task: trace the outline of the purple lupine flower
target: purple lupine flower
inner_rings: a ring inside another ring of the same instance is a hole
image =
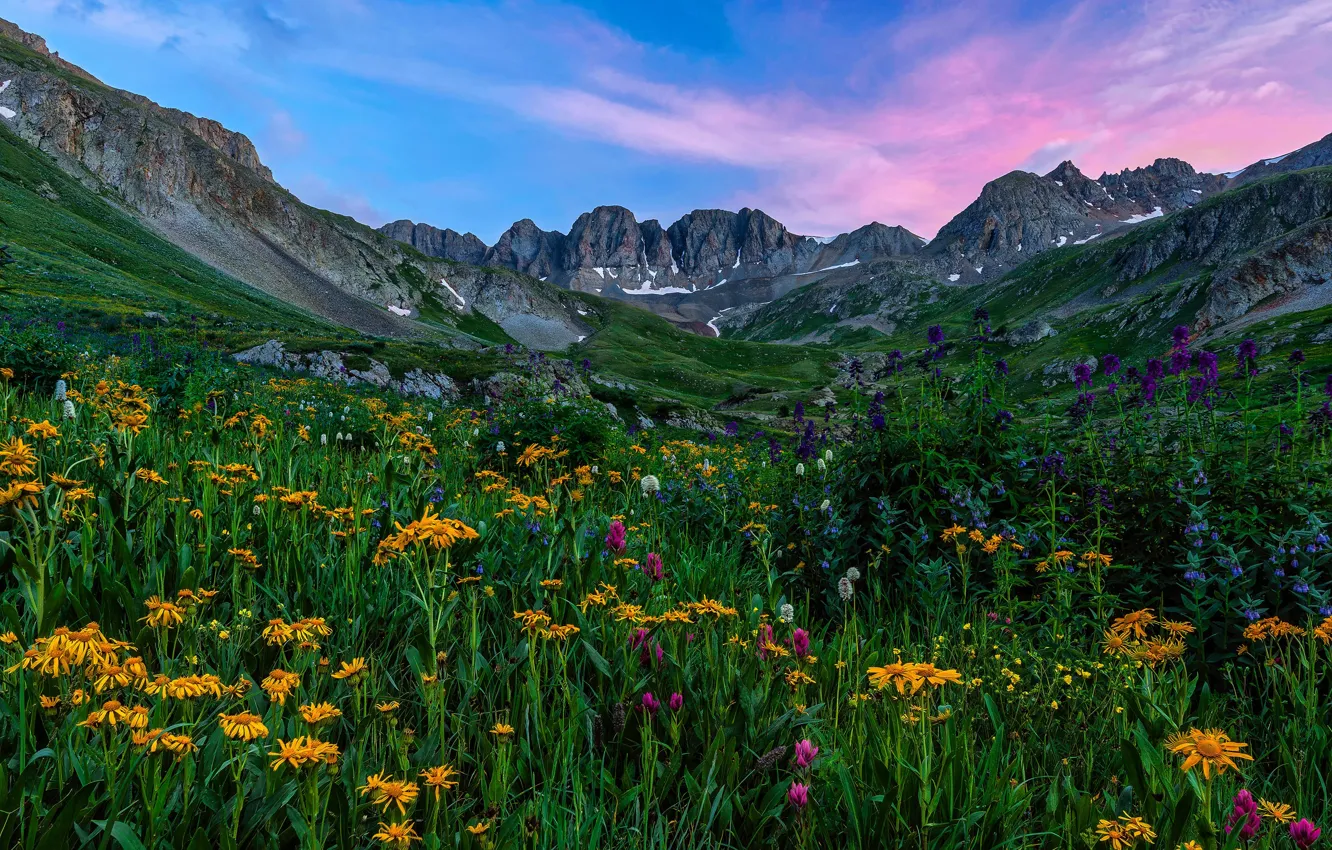
[[[613,520],[610,525],[608,532],[605,538],[605,544],[608,550],[617,554],[624,551],[626,543],[626,529],[622,522],[618,520]]]
[[[1087,363],[1079,363],[1074,366],[1073,371],[1073,377],[1076,387],[1080,388],[1087,388],[1091,387],[1092,369]]]
[[[1197,366],[1198,370],[1209,384],[1214,385],[1217,381],[1219,376],[1218,369],[1218,359],[1216,354],[1208,351],[1201,351],[1197,357]]]
[[[945,333],[940,325],[933,325],[928,328],[927,337],[929,344],[933,346],[941,346],[945,340]]]
[[[1191,337],[1191,332],[1188,326],[1180,324],[1173,329],[1172,336],[1172,340],[1174,348],[1180,348],[1187,347]]]
[[[997,375],[1001,377],[1006,377],[1009,375],[1010,371],[1008,363],[1003,359],[998,359],[995,364],[995,370]]]
[[[796,765],[800,768],[807,768],[811,766],[819,751],[819,747],[813,745],[812,741],[808,739],[803,739],[795,744],[795,759]]]
[[[1104,356],[1101,362],[1103,373],[1108,376],[1116,374],[1121,369],[1121,359],[1116,355],[1112,353]]]
[[[1288,359],[1289,363],[1296,365],[1304,363],[1306,358],[1304,353],[1301,349],[1297,349],[1291,353]]]

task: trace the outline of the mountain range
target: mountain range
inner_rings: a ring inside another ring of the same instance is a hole
[[[109,86],[50,51],[42,38],[0,20],[0,142],[38,151],[83,189],[206,267],[238,293],[250,287],[273,303],[370,336],[428,340],[465,348],[509,339],[539,349],[562,350],[596,333],[608,298],[642,307],[702,336],[729,335],[776,342],[831,342],[866,330],[888,336],[947,306],[1011,300],[1012,319],[1066,322],[1136,310],[1170,292],[1168,303],[1151,307],[1162,321],[1184,321],[1213,334],[1258,313],[1316,309],[1331,301],[1326,167],[1332,165],[1332,136],[1228,174],[1209,174],[1173,157],[1092,179],[1067,161],[1043,176],[1018,170],[996,178],[930,239],[878,221],[830,238],[795,234],[762,210],[693,210],[667,226],[619,206],[601,206],[579,216],[565,232],[543,230],[528,218],[518,221],[491,246],[472,234],[404,220],[373,229],[349,218],[309,206],[278,184],[249,139],[214,122]],[[14,190],[34,204],[64,204],[49,180],[13,177]],[[38,268],[41,251],[19,254],[19,267]]]

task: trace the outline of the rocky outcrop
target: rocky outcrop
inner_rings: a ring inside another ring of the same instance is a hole
[[[1240,186],[1280,174],[1316,167],[1332,166],[1332,133],[1317,141],[1287,154],[1258,161],[1237,172],[1231,172],[1227,187],[1231,188]]]
[[[1332,221],[1325,219],[1294,230],[1257,251],[1223,267],[1214,274],[1204,304],[1198,314],[1196,327],[1201,331],[1240,319],[1270,298],[1299,300],[1299,309],[1310,309],[1332,303]]]
[[[288,371],[301,371],[324,380],[337,381],[350,385],[363,383],[409,396],[422,397],[449,402],[456,401],[460,396],[459,390],[451,377],[443,373],[430,373],[417,368],[396,379],[385,364],[369,358],[366,368],[357,368],[348,365],[349,355],[328,350],[306,353],[289,353],[280,341],[270,340],[262,344],[231,355],[236,362]]]
[[[1132,204],[1130,214],[1148,212],[1160,208],[1165,214],[1193,206],[1202,199],[1225,189],[1228,181],[1223,175],[1199,173],[1188,163],[1175,158],[1156,159],[1153,164],[1144,168],[1126,169],[1116,174],[1103,174],[1096,182],[1105,189],[1107,195]]]
[[[1191,207],[1224,188],[1227,180],[1219,175],[1201,174],[1179,159],[1157,159],[1151,166],[1105,175],[1094,181],[1082,174],[1072,162],[1066,161],[1044,176],[1015,171],[985,185],[979,198],[943,227],[924,253],[940,260],[935,267],[952,282],[974,283],[1001,277],[1032,256],[1068,245],[1080,245],[1124,231],[1134,226]]]
[[[521,278],[502,281],[503,298],[457,298],[438,282],[457,267],[402,248],[399,242],[353,220],[308,206],[275,183],[248,138],[207,119],[159,106],[141,96],[107,87],[56,58],[38,37],[0,21],[0,122],[23,140],[53,157],[63,170],[118,203],[168,240],[235,278],[288,303],[341,325],[377,336],[440,336],[440,324],[454,323],[475,309],[506,328],[517,341],[545,348],[561,348],[589,332],[561,292]],[[417,323],[422,309],[441,305],[434,328]],[[452,250],[474,257],[476,245],[461,236]],[[528,308],[535,319],[516,323],[513,312]]]
[[[485,249],[483,263],[527,273],[579,291],[630,296],[697,292],[737,281],[797,275],[917,252],[925,241],[901,227],[889,227],[876,222],[830,240],[791,234],[781,223],[759,210],[694,210],[665,229],[655,220],[638,222],[631,211],[621,206],[602,206],[578,216],[567,234],[543,230],[528,218],[515,223],[492,248]],[[433,256],[477,262],[438,246],[449,231],[407,222],[395,222],[380,228],[381,232]],[[706,319],[694,323],[705,328]]]
[[[410,245],[426,256],[477,265],[483,262],[488,248],[478,237],[471,233],[461,234],[451,229],[439,229],[427,224],[418,224],[405,220],[398,220],[382,226],[380,231],[393,239]]]
[[[510,268],[543,280],[551,277],[562,269],[563,248],[565,236],[557,231],[551,232],[540,230],[531,219],[524,219],[515,223],[500,238],[496,245],[488,250],[484,259],[486,265]]]

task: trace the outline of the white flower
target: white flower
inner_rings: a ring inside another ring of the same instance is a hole
[[[838,591],[840,598],[844,601],[850,601],[853,594],[853,588],[851,580],[844,576],[838,581]]]
[[[847,569],[845,576],[848,579],[853,582],[859,580],[861,576],[860,570],[853,566]]]
[[[62,402],[66,400],[67,386],[66,381],[62,379],[56,381],[54,391],[54,400],[58,402]]]
[[[795,469],[795,475],[802,477],[805,475],[805,467],[803,463],[797,463]]]
[[[504,453],[506,450],[506,445],[502,440],[496,443],[495,449],[497,453]]]
[[[255,504],[253,507],[253,516],[261,516],[261,510],[259,505]]]
[[[63,418],[67,420],[74,420],[76,417],[76,410],[73,402],[67,398],[65,398],[63,406]]]
[[[827,463],[831,463],[833,459],[833,453],[831,449],[827,449],[824,455],[824,459]]]
[[[711,467],[709,459],[705,458],[702,465],[704,471],[708,471]]]
[[[336,433],[335,440],[340,443],[343,439],[343,435],[340,431]]]
[[[825,499],[820,506],[820,511],[825,513],[829,509],[831,504],[829,500]]]
[[[433,422],[433,411],[428,411],[427,414],[427,421],[429,422]]]
[[[793,606],[789,603],[784,603],[779,610],[779,616],[782,622],[787,623],[792,623],[795,615]]]
[[[647,475],[641,479],[640,484],[642,493],[645,497],[657,492],[660,490],[660,481],[655,475]]]
[[[822,473],[826,472],[826,463],[823,458],[819,458],[816,462],[816,467],[819,472]]]
[[[322,433],[320,436],[320,440],[321,446],[327,446],[328,441],[328,437],[326,433]]]
[[[592,465],[590,470],[593,475],[598,474],[599,470],[598,465]]]

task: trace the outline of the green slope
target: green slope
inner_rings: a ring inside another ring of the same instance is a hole
[[[49,157],[17,138],[8,128],[0,127],[0,232],[14,262],[4,268],[6,311],[19,315],[124,319],[152,310],[179,317],[196,316],[204,322],[230,322],[244,328],[276,328],[303,333],[334,331],[330,324],[280,302],[216,270],[146,229],[130,216],[64,173]]]
[[[838,358],[835,351],[820,347],[776,345],[699,336],[679,329],[651,312],[633,306],[579,294],[603,314],[598,332],[573,350],[573,356],[589,358],[598,371],[619,375],[641,387],[697,406],[710,406],[749,386],[781,391],[798,391],[828,382],[835,373],[830,364]]]

